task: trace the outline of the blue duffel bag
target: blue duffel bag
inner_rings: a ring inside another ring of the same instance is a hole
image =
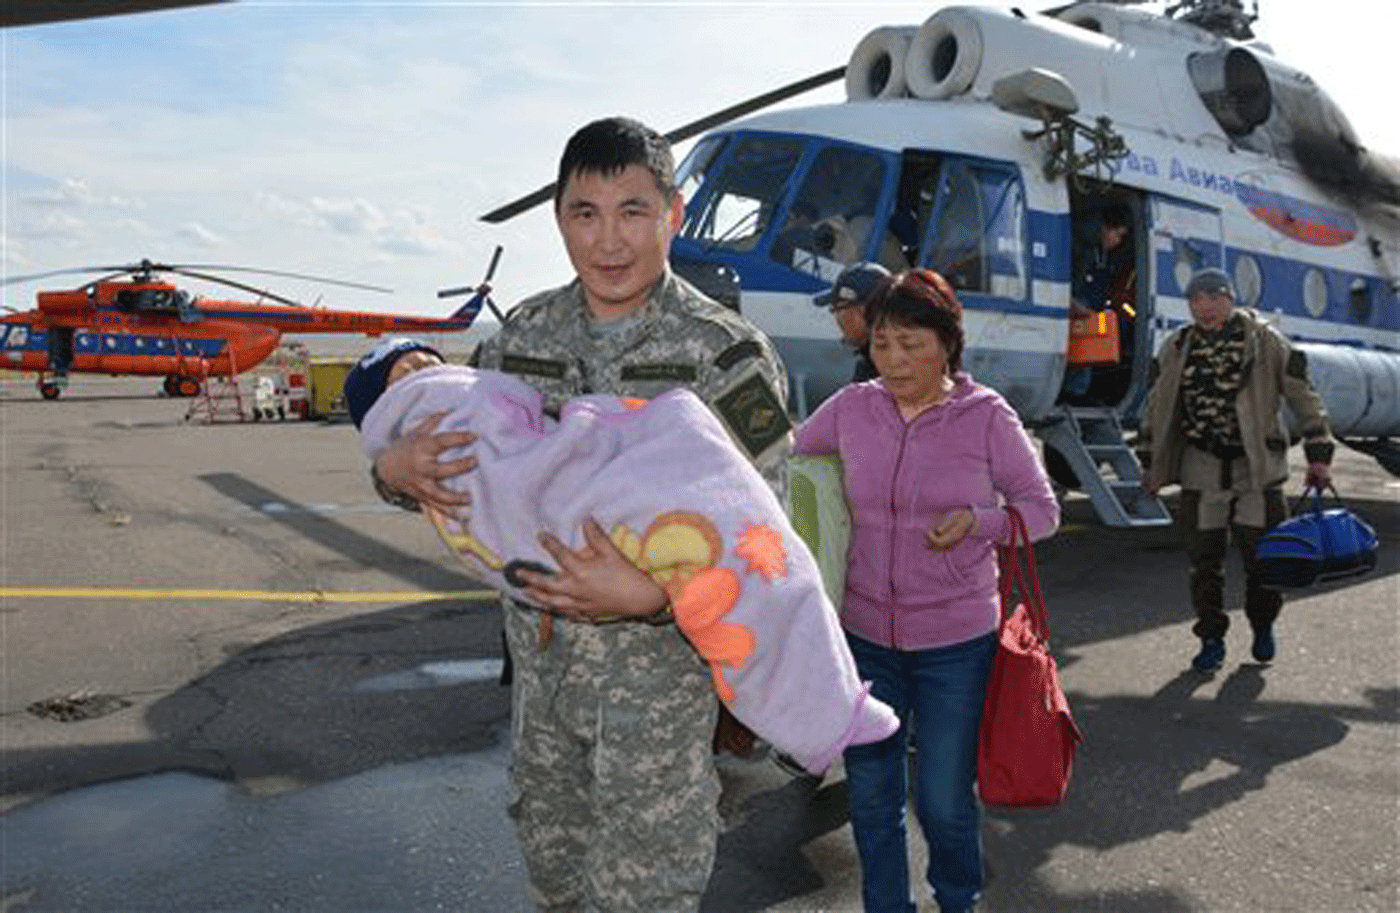
[[[1264,534],[1255,549],[1263,587],[1279,590],[1304,588],[1317,584],[1364,574],[1374,569],[1377,563],[1378,539],[1372,527],[1343,505],[1335,489],[1328,485],[1338,506],[1323,509],[1322,489],[1316,486],[1306,488],[1294,508],[1295,515]],[[1298,511],[1310,492],[1312,496],[1311,510]]]

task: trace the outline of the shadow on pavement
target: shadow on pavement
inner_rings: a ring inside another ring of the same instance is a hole
[[[236,781],[255,792],[273,792],[338,779],[388,764],[478,751],[495,743],[509,714],[509,692],[498,684],[488,665],[499,660],[499,619],[494,604],[438,601],[408,605],[302,629],[253,645],[234,645],[224,663],[149,706],[144,718],[152,738],[136,743],[6,749],[6,794],[51,793],[107,780],[181,768]],[[473,679],[433,674],[433,669],[477,659],[487,663]]]

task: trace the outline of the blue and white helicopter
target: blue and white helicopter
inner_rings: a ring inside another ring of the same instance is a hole
[[[1168,523],[1164,505],[1140,494],[1137,463],[1122,436],[1141,412],[1150,361],[1165,331],[1190,319],[1182,288],[1196,268],[1219,265],[1233,276],[1242,304],[1258,309],[1307,352],[1313,381],[1328,406],[1335,433],[1400,475],[1400,165],[1365,150],[1340,110],[1311,79],[1255,40],[1240,0],[1183,0],[1161,15],[1123,3],[1082,1],[1045,14],[970,5],[943,8],[921,25],[878,27],[857,44],[847,65],[804,82],[806,87],[845,76],[847,102],[752,115],[702,135],[677,171],[688,209],[671,254],[676,269],[719,298],[731,301],[775,340],[789,368],[792,406],[802,415],[850,378],[852,359],[814,299],[850,261],[873,260],[894,269],[929,265],[951,278],[964,303],[967,369],[1006,396],[1047,446],[1047,461],[1057,478],[1084,486],[1103,521],[1114,526]],[[1129,214],[1132,245],[1127,307],[1134,329],[1111,380],[1096,385],[1102,406],[1064,406],[1061,390],[1079,334],[1071,332],[1072,275],[1081,244],[1108,206]],[[528,198],[483,217],[496,222],[530,204]],[[673,141],[701,132],[692,124],[671,134]]]

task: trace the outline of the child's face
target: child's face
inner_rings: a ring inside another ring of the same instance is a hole
[[[411,351],[397,358],[392,365],[388,374],[386,382],[386,387],[414,372],[429,367],[444,364],[443,360],[433,353],[420,349]]]

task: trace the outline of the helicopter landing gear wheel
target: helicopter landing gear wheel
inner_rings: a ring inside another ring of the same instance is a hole
[[[46,400],[56,400],[60,396],[62,389],[59,385],[51,382],[43,382],[39,384],[39,391],[42,397]]]
[[[178,395],[177,386],[179,379],[177,375],[167,375],[164,379],[162,385],[163,392],[168,396],[174,397]]]
[[[175,382],[176,395],[183,397],[190,397],[197,396],[201,390],[201,386],[199,381],[190,377],[179,377]]]

